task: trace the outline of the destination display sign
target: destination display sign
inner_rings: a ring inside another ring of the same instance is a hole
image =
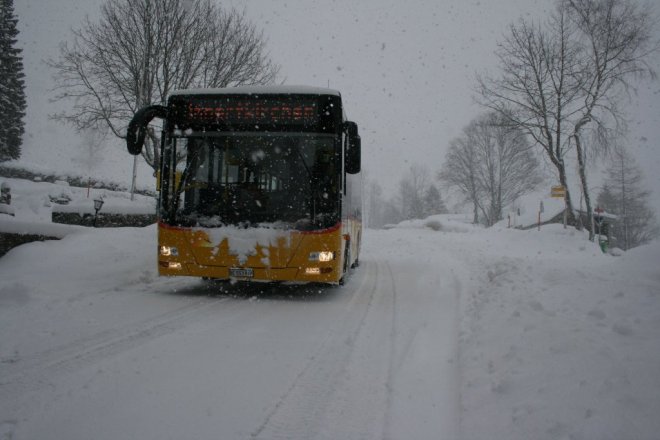
[[[201,121],[220,121],[227,124],[248,122],[253,123],[279,123],[312,124],[318,122],[318,105],[316,101],[312,100],[301,101],[269,100],[262,99],[258,100],[203,99],[196,99],[188,103],[187,110],[187,116],[190,120]]]
[[[333,103],[325,101],[316,96],[291,97],[287,96],[254,97],[246,96],[210,96],[180,95],[170,98],[170,120],[179,128],[185,128],[193,126],[202,127],[216,127],[220,129],[244,129],[265,128],[274,126],[287,127],[312,127],[333,125],[332,120],[336,117],[332,113]]]

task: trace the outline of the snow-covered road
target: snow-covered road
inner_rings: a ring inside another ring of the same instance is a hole
[[[183,278],[158,278],[155,265],[156,228],[89,230],[74,233],[59,241],[27,244],[0,258],[0,439],[25,440],[48,438],[85,439],[468,439],[657,439],[660,431],[660,349],[660,244],[656,243],[618,256],[605,255],[580,232],[555,225],[523,232],[502,227],[475,228],[447,215],[404,223],[391,230],[366,230],[360,266],[343,287],[242,285],[227,286]]]
[[[96,234],[95,238],[108,245],[85,257],[84,253],[94,247],[84,244],[91,236],[71,237],[60,243],[35,244],[15,251],[3,272],[31,257],[37,274],[18,279],[4,290],[2,314],[3,330],[0,370],[0,433],[14,439],[55,438],[82,439],[152,438],[311,439],[455,438],[458,427],[457,312],[460,284],[449,267],[431,267],[429,263],[405,259],[405,254],[378,255],[366,244],[360,267],[343,287],[294,286],[229,286],[190,280],[155,279],[148,255],[131,255],[112,242],[113,230]],[[134,230],[124,243],[136,240],[154,249],[154,237],[145,237],[145,230]],[[39,248],[63,252],[62,259],[33,259]],[[104,261],[112,262],[103,270]]]

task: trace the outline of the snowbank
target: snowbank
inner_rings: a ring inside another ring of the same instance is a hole
[[[375,283],[394,282],[402,302],[409,286],[426,295],[457,296],[460,302],[455,358],[448,361],[458,366],[447,371],[456,371],[460,393],[445,398],[460,412],[460,439],[655,439],[660,431],[660,349],[660,244],[656,242],[616,257],[605,254],[581,232],[558,225],[547,225],[540,231],[474,227],[453,216],[436,216],[422,221],[405,222],[389,230],[367,230],[364,235],[364,264],[370,265],[369,257],[392,269]],[[192,285],[198,280],[157,278],[156,266],[156,227],[91,230],[71,234],[58,242],[33,243],[14,249],[0,259],[0,333],[7,336],[0,339],[0,366],[8,368],[26,358],[30,359],[52,346],[83,338],[88,331],[111,331],[148,309],[167,312],[168,304],[182,300],[161,293]],[[441,350],[432,338],[414,339],[417,353],[426,353],[417,364],[438,360],[434,353]],[[436,268],[451,272],[452,279],[431,283],[428,278],[411,276],[413,268]],[[40,423],[37,409],[20,420],[23,430]],[[410,438],[415,438],[415,414],[429,414],[428,407],[409,413]],[[112,381],[101,382],[99,393],[112,404]],[[422,376],[415,379],[430,395],[435,378]],[[294,307],[287,303],[268,302],[274,314]],[[228,350],[223,356],[246,356],[245,346],[237,351]],[[66,408],[66,395],[59,404]],[[409,328],[401,321],[400,331]]]
[[[616,257],[602,253],[596,244],[588,241],[586,233],[558,225],[544,225],[540,231],[508,229],[505,225],[484,229],[462,224],[449,216],[438,216],[432,219],[403,222],[386,231],[369,231],[375,241],[395,245],[395,249],[379,248],[381,254],[407,255],[420,261],[434,260],[441,267],[454,265],[461,287],[461,321],[459,339],[461,439],[655,439],[660,431],[660,349],[660,243],[656,242],[633,250]],[[460,225],[456,230],[445,226]]]
[[[80,226],[59,224],[55,223],[31,222],[21,221],[14,218],[16,217],[4,216],[0,215],[0,232],[3,233],[27,235],[36,235],[57,238],[62,238],[71,233],[78,232],[86,228]]]
[[[582,233],[556,225],[548,225],[540,231],[484,231],[478,246],[467,259],[479,286],[463,297],[463,322],[461,331],[462,425],[464,438],[475,439],[502,438],[527,439],[592,439],[655,438],[660,429],[657,413],[660,409],[660,351],[657,346],[660,339],[660,245],[655,244],[634,250],[619,258],[604,255]]]
[[[41,223],[51,223],[52,212],[88,214],[94,214],[94,199],[101,198],[104,202],[100,212],[106,214],[122,214],[139,215],[154,214],[156,207],[156,200],[152,197],[136,194],[132,202],[129,193],[95,188],[70,187],[65,181],[59,181],[55,183],[37,182],[22,179],[0,178],[0,182],[4,182],[10,186],[12,197],[11,208],[14,213],[14,220],[28,224],[32,222]],[[0,226],[0,232],[13,232],[5,229]]]

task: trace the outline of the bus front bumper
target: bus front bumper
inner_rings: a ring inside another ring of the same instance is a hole
[[[341,273],[331,266],[318,266],[294,268],[241,268],[241,276],[233,276],[230,272],[231,268],[223,266],[207,266],[194,264],[176,263],[165,261],[159,261],[159,275],[164,276],[188,276],[208,278],[223,280],[232,280],[262,282],[281,282],[286,281],[316,283],[329,283],[334,284],[338,283],[341,277]]]

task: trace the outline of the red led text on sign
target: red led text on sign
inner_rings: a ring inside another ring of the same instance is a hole
[[[300,123],[313,123],[317,121],[318,111],[316,103],[312,102],[301,103],[297,102],[272,102],[242,101],[230,102],[201,102],[188,104],[188,116],[190,120],[205,121],[217,121],[229,123],[236,122],[251,123],[285,122]]]

